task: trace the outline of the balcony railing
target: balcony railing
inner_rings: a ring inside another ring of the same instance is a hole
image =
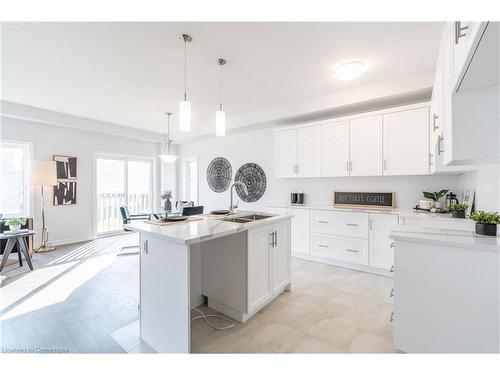
[[[97,194],[97,232],[102,233],[120,230],[123,228],[122,218],[119,210],[120,206],[128,206],[130,213],[135,214],[150,213],[152,210],[152,198],[150,194],[129,194],[127,201],[124,193],[103,193],[101,194]]]

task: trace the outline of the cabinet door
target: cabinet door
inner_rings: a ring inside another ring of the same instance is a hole
[[[296,154],[297,146],[297,132],[294,128],[293,130],[280,131],[275,133],[275,145],[276,150],[275,159],[276,177],[281,178],[285,178],[296,177],[297,152]]]
[[[382,115],[378,115],[352,120],[350,122],[350,157],[351,165],[350,176],[363,176],[382,175]]]
[[[349,176],[349,121],[342,121],[334,123],[322,125],[322,176]]]
[[[391,214],[370,214],[370,236],[369,234],[370,242],[370,266],[389,270],[394,263],[394,254],[392,246],[392,241],[389,237],[389,234],[394,225],[398,224],[398,216]]]
[[[383,132],[384,166],[383,175],[408,175],[429,174],[429,153],[428,148],[429,138],[428,134],[429,114],[429,109],[427,107],[391,113],[383,115]]]
[[[275,224],[273,227],[273,231],[275,232],[274,245],[270,248],[272,256],[272,283],[273,295],[280,293],[290,282],[290,231],[289,222],[285,221]]]
[[[248,230],[248,245],[247,249],[248,267],[248,312],[252,312],[270,299],[272,295],[271,260],[270,243],[271,245],[271,232],[267,226],[263,226],[254,229]]]
[[[302,254],[310,254],[310,220],[311,214],[309,209],[295,208],[290,208],[289,213],[295,216],[291,219],[291,246],[292,252]]]
[[[321,126],[313,126],[297,129],[297,177],[319,177],[321,174]]]

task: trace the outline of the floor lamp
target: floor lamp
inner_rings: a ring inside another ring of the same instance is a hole
[[[32,185],[40,186],[41,190],[41,205],[42,227],[40,247],[35,250],[35,252],[40,253],[51,251],[55,250],[55,246],[51,246],[48,242],[48,230],[46,226],[45,213],[44,186],[53,187],[57,185],[56,174],[56,163],[53,161],[46,161],[36,160],[33,165],[32,176]]]

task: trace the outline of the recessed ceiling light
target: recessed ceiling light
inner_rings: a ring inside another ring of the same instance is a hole
[[[359,77],[365,70],[365,62],[358,60],[353,61],[349,61],[342,64],[335,68],[333,73],[336,78],[343,80],[350,80]]]

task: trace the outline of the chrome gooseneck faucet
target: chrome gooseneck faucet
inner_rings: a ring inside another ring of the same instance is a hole
[[[237,185],[241,186],[245,195],[248,195],[248,191],[247,186],[243,183],[239,181],[236,181],[231,185],[230,190],[230,209],[229,207],[230,214],[234,214],[234,210],[238,207],[238,205],[234,205],[233,200],[233,188]]]

